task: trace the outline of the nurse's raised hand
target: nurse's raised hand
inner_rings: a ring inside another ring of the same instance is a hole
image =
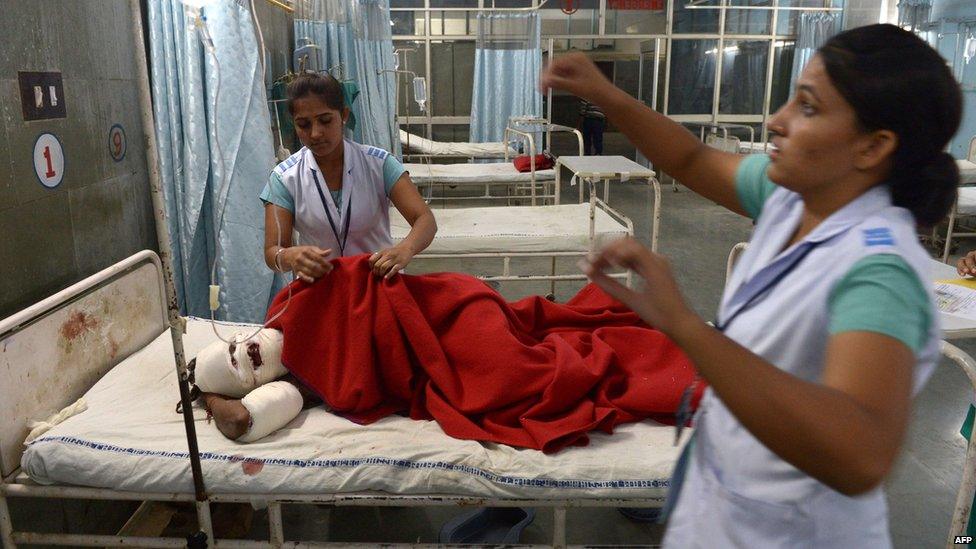
[[[369,261],[373,274],[389,279],[403,269],[411,261],[413,254],[403,243],[398,245],[382,250],[371,255]]]
[[[663,256],[652,252],[632,238],[624,238],[612,242],[580,262],[580,268],[593,282],[614,298],[628,306],[646,322],[670,336],[683,327],[692,324],[702,324],[701,320],[685,302],[674,278],[668,260]],[[609,276],[606,271],[618,267],[634,271],[642,281],[637,289],[629,288]]]
[[[614,89],[614,85],[609,81],[595,64],[585,55],[581,53],[573,53],[565,55],[558,56],[544,68],[541,74],[539,84],[541,92],[545,93],[550,88],[566,91],[593,103],[599,105],[603,96],[609,91]]]
[[[296,277],[306,282],[311,283],[330,272],[334,268],[329,259],[332,249],[324,249],[314,246],[292,246],[282,252],[283,266],[290,269]]]

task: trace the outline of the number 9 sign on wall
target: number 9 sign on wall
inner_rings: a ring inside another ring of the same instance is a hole
[[[109,134],[109,144],[110,154],[115,162],[119,162],[124,159],[127,147],[125,131],[123,127],[119,124],[114,124],[111,128]]]
[[[64,174],[65,160],[62,146],[60,141],[53,133],[42,133],[34,143],[33,158],[35,172],[40,183],[48,188],[55,188],[62,182]]]

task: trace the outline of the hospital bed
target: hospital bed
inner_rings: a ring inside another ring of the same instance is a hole
[[[555,169],[536,169],[535,156],[540,151],[548,151],[552,132],[569,132],[576,135],[579,153],[583,154],[583,135],[576,129],[549,123],[546,119],[528,118],[513,118],[505,130],[503,143],[524,142],[523,150],[530,156],[530,172],[519,172],[512,163],[510,156],[512,149],[505,149],[504,162],[450,164],[408,163],[404,165],[416,186],[428,189],[424,194],[428,201],[439,200],[469,200],[494,201],[503,200],[509,203],[514,199],[527,200],[532,205],[543,204],[555,200]],[[435,196],[433,190],[436,185],[443,191],[443,186],[482,188],[483,194],[454,196]],[[504,194],[492,194],[491,187],[502,186],[505,190]]]
[[[462,142],[443,142],[430,140],[401,129],[399,133],[401,143],[404,148],[404,158],[466,158],[470,159],[483,158],[504,158],[508,155],[518,154],[516,150],[509,144],[505,142],[490,142],[484,143]]]
[[[589,447],[571,447],[552,455],[494,444],[454,439],[445,435],[436,423],[393,416],[364,427],[331,415],[321,407],[306,410],[280,431],[253,444],[240,444],[223,438],[196,405],[190,429],[173,410],[178,398],[174,353],[159,257],[145,250],[0,322],[0,405],[6,421],[0,423],[0,540],[7,549],[22,544],[56,544],[78,546],[184,547],[188,539],[82,534],[55,534],[24,531],[11,522],[10,506],[25,498],[143,501],[137,515],[154,501],[195,504],[202,534],[214,542],[209,505],[215,502],[242,502],[268,507],[269,540],[218,540],[218,547],[277,547],[286,542],[282,524],[282,506],[309,504],[344,506],[530,506],[554,509],[552,546],[566,546],[566,509],[573,507],[656,507],[662,504],[677,449],[673,444],[674,429],[649,421],[623,426],[613,435],[592,432]],[[81,396],[87,410],[69,416],[23,448],[29,422],[73,404]],[[181,340],[189,358],[216,338],[208,321],[181,319],[185,333]],[[240,325],[218,324],[225,336]]]
[[[941,261],[947,262],[952,248],[952,239],[960,237],[972,237],[976,235],[971,228],[968,232],[957,230],[956,225],[961,218],[971,218],[976,215],[976,136],[970,140],[967,159],[957,159],[957,165],[960,176],[960,185],[957,198],[949,214]],[[933,227],[933,241],[938,242],[937,235]]]
[[[473,259],[494,258],[502,260],[501,271],[493,274],[477,273],[482,279],[492,281],[550,281],[550,297],[554,297],[556,281],[585,280],[583,273],[556,275],[556,260],[561,257],[581,257],[611,240],[635,234],[633,221],[608,204],[610,179],[635,179],[648,182],[654,196],[649,212],[650,230],[649,240],[652,251],[656,251],[661,199],[660,185],[653,171],[621,157],[596,157],[577,156],[559,158],[556,168],[563,164],[574,173],[574,184],[580,184],[579,204],[560,204],[559,179],[554,186],[554,205],[433,209],[439,232],[429,247],[416,257],[431,259]],[[512,259],[549,258],[547,273],[514,274],[512,267]],[[410,226],[395,208],[390,210],[391,235],[395,241],[401,241],[410,232]],[[628,287],[631,283],[631,272],[612,274],[612,276],[625,279]],[[603,182],[604,193],[602,200],[597,193],[598,182]],[[588,190],[588,201],[584,202],[584,188]],[[618,168],[626,161],[625,172]]]

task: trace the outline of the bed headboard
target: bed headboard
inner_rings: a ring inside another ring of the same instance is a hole
[[[18,469],[29,422],[43,420],[76,400],[116,364],[160,335],[169,325],[160,259],[153,251],[142,251],[28,308],[0,321],[0,424],[0,468],[4,477]]]

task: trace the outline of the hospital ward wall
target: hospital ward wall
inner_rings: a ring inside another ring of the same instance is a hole
[[[142,249],[157,249],[137,86],[137,67],[129,2],[101,0],[0,0],[0,233],[0,317],[4,317]],[[25,122],[17,72],[60,72],[64,96],[57,98],[65,106],[65,117]],[[34,145],[43,134],[53,134],[63,150],[64,166],[61,174],[54,157],[50,168],[41,160],[40,176],[35,170]],[[109,135],[114,125],[123,131],[125,148],[121,147],[122,138]],[[42,183],[42,177],[49,184],[61,181],[50,189]]]
[[[953,71],[962,86],[964,103],[964,110],[960,128],[955,137],[950,143],[950,153],[957,158],[966,158],[970,141],[976,134],[976,60],[972,59],[967,63],[962,54],[966,40],[970,33],[976,34],[976,0],[934,0],[930,15],[931,21],[942,22],[943,32],[938,40],[938,49],[953,67]]]

